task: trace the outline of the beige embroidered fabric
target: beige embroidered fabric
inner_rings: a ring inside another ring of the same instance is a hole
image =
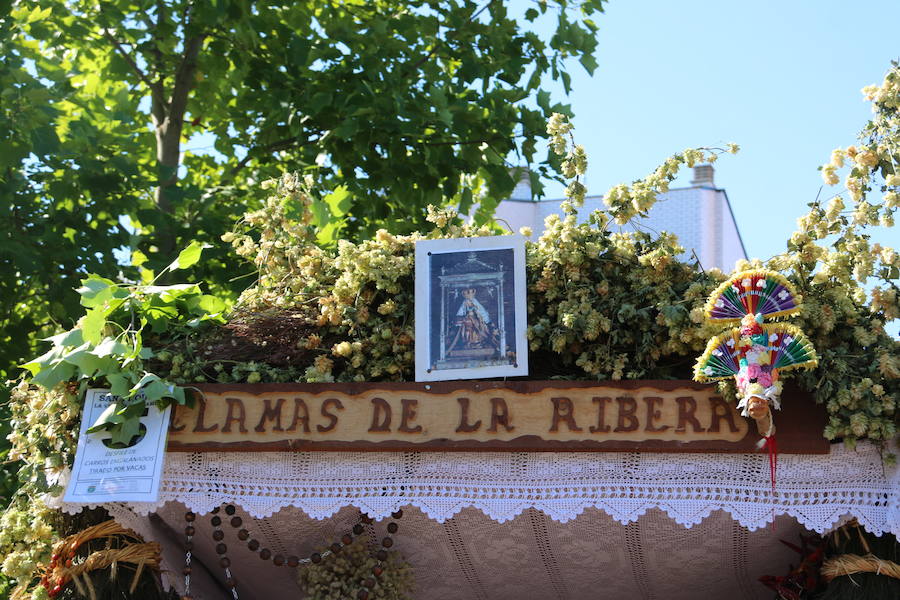
[[[530,508],[511,520],[501,524],[479,511],[468,507],[440,524],[417,509],[406,508],[393,546],[413,565],[416,581],[415,600],[534,600],[643,599],[696,600],[700,598],[767,599],[773,595],[756,580],[763,575],[783,575],[798,556],[777,540],[798,541],[803,528],[791,517],[778,517],[775,530],[768,527],[749,532],[725,513],[717,510],[701,523],[687,530],[655,508],[628,525],[620,524],[602,510],[591,508],[564,524]],[[344,507],[329,519],[314,520],[292,506],[248,526],[254,537],[275,554],[306,556],[338,538],[357,522],[358,510]],[[241,600],[263,600],[301,598],[292,570],[262,561],[237,539],[235,531],[226,527],[224,534]],[[226,598],[208,514],[195,520],[192,594],[196,600],[218,600]],[[162,537],[169,569],[179,590],[184,583],[179,574],[185,558],[175,550],[182,540],[184,506],[171,502],[160,509],[162,523],[150,524],[150,533]],[[364,535],[368,540],[379,540],[386,534],[384,521],[368,528]],[[241,509],[237,512],[247,522],[249,515]]]

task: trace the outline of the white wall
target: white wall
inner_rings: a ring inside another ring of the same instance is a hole
[[[734,221],[724,190],[708,187],[677,188],[659,196],[648,217],[639,221],[638,227],[643,226],[655,232],[668,231],[678,236],[679,242],[685,249],[682,260],[690,261],[697,257],[704,268],[717,267],[727,272],[731,271],[739,258],[746,258],[737,225]],[[531,227],[533,231],[532,239],[536,240],[542,232],[545,218],[552,213],[562,215],[561,200],[550,200],[538,202],[519,200],[505,200],[498,206],[495,216],[516,232],[523,226]],[[600,196],[592,196],[585,199],[584,205],[579,211],[579,221],[584,222],[593,210],[606,208]]]

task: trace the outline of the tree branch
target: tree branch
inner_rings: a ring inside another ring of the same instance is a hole
[[[198,57],[206,34],[201,34],[186,40],[181,63],[176,73],[173,91],[170,101],[170,115],[175,114],[183,117],[187,103],[187,98],[194,85],[194,75],[196,71]]]
[[[177,171],[180,163],[180,146],[188,97],[194,86],[194,77],[197,67],[199,54],[207,34],[201,33],[188,38],[190,13],[188,4],[185,11],[183,24],[184,38],[181,61],[176,71],[171,95],[167,101],[154,99],[153,111],[156,128],[157,148],[157,161],[160,167],[161,176],[156,191],[155,199],[157,207],[164,212],[171,212],[172,206],[166,191],[177,183],[178,175]]]
[[[156,60],[156,66],[155,66],[159,84],[161,88],[164,84],[163,65],[163,59],[162,52],[159,48],[159,46],[154,44],[154,48],[153,50]],[[158,38],[160,34],[160,29],[165,17],[165,6],[163,0],[158,0],[156,8],[157,14],[154,29],[154,36]]]
[[[493,142],[520,138],[525,136],[522,134],[509,136],[496,136],[486,139],[456,140],[452,140],[429,142],[421,140],[412,140],[424,146],[439,146],[462,145],[469,145],[486,143],[490,145]]]
[[[156,84],[154,84],[140,68],[134,60],[117,39],[113,37],[107,29],[103,29],[103,35],[113,46],[120,55],[129,65],[141,81],[152,91],[156,88]]]
[[[231,179],[255,157],[261,154],[283,150],[293,147],[302,147],[319,140],[306,140],[298,144],[301,140],[299,136],[279,140],[262,146],[250,148],[247,153],[229,172],[229,179]]]

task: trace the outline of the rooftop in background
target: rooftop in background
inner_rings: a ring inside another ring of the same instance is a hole
[[[733,270],[736,260],[748,258],[726,191],[714,185],[714,168],[710,165],[695,166],[691,187],[673,189],[659,196],[647,219],[639,220],[637,227],[643,227],[652,232],[667,231],[675,234],[686,251],[680,258],[685,261],[698,260],[703,268],[717,267],[727,272]],[[543,231],[545,218],[552,214],[562,215],[561,199],[534,201],[532,197],[527,172],[520,181],[510,198],[501,202],[495,213],[496,218],[506,223],[515,231],[522,227],[529,227],[533,230],[532,239],[537,239]],[[592,211],[605,208],[601,196],[588,196],[579,212],[579,221],[584,222]]]

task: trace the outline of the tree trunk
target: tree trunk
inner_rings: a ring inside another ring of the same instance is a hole
[[[155,193],[155,203],[158,209],[167,214],[173,214],[173,191],[177,188],[181,138],[189,93],[193,88],[198,56],[203,44],[204,35],[198,35],[185,40],[182,61],[176,73],[172,93],[168,101],[164,96],[162,89],[157,89],[152,98],[151,113],[155,129],[158,167],[158,181]],[[161,231],[158,240],[160,250],[166,254],[174,251],[175,236],[173,231]]]

